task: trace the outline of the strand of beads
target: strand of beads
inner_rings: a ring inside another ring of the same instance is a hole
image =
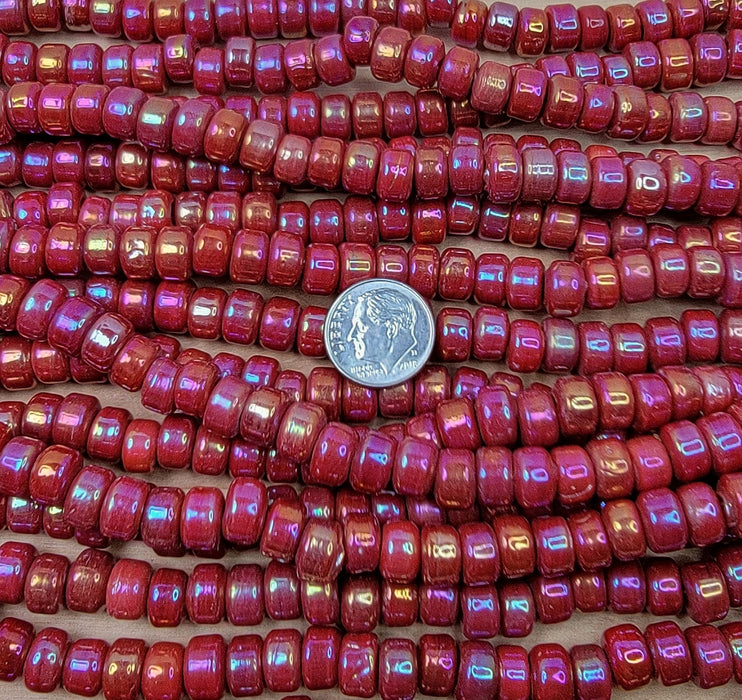
[[[280,497],[268,506],[267,491],[259,481],[245,476],[235,479],[225,497],[218,488],[196,487],[186,491],[153,485],[132,476],[116,477],[111,470],[95,466],[83,467],[79,452],[54,444],[39,453],[28,472],[27,485],[19,482],[16,491],[29,494],[37,504],[63,507],[64,522],[81,532],[98,533],[105,538],[127,541],[139,536],[158,552],[190,550],[201,556],[221,556],[224,540],[241,547],[260,543],[261,553],[275,560],[296,563],[299,579],[323,583],[334,581],[353,552],[390,582],[409,584],[421,573],[427,584],[453,586],[460,581],[464,543],[453,525],[418,526],[411,520],[386,521],[381,531],[362,496],[353,511],[365,516],[348,530],[347,520],[317,517],[312,509],[308,516],[296,495]],[[614,560],[627,561],[643,556],[648,546],[655,552],[677,552],[691,541],[714,544],[726,535],[739,536],[742,475],[730,472],[740,460],[733,454],[719,455],[713,450],[716,474],[720,474],[715,491],[691,481],[708,475],[709,466],[687,460],[681,479],[689,483],[673,491],[661,486],[644,491],[633,501],[625,497],[632,493],[633,483],[625,492],[627,464],[606,450],[604,457],[616,457],[598,477],[606,499],[600,510],[586,509],[567,516],[537,516],[530,521],[521,515],[495,515],[492,528],[478,533],[489,542],[490,564],[507,578],[527,577],[537,569],[545,577],[569,573],[578,565],[586,572],[604,568]],[[436,496],[463,515],[463,523],[479,515],[477,510],[457,508],[464,503],[443,498],[448,493],[465,493],[467,484],[460,477],[449,484],[446,477],[455,477],[453,466],[464,452],[441,454],[452,458],[445,471],[431,443],[408,437],[395,446],[394,461],[392,480],[396,492],[420,500],[433,490],[436,466],[440,469]],[[520,473],[513,481],[530,478],[522,471],[548,469],[548,454],[532,449],[514,453],[513,470]],[[526,486],[516,498],[533,514],[550,510],[553,497],[538,501],[544,492]],[[695,441],[692,423],[677,424],[673,444],[664,441],[669,454]],[[482,486],[497,487],[502,471],[495,457],[482,460]],[[279,453],[286,457],[286,417],[278,435]],[[558,540],[569,544],[556,551],[551,544]],[[26,438],[26,455],[35,446]],[[617,440],[612,446],[618,454],[621,445]],[[379,447],[379,437],[368,446]],[[333,487],[342,482],[333,475]]]
[[[51,346],[81,359],[100,372],[109,372],[124,346],[131,342],[132,348],[120,358],[123,385],[138,390],[157,355],[157,343],[138,334],[156,329],[172,333],[190,332],[193,336],[250,345],[257,341],[269,350],[286,351],[296,346],[304,356],[324,357],[323,327],[327,309],[312,305],[303,308],[296,300],[278,296],[265,300],[256,292],[240,288],[229,294],[218,288],[197,287],[191,282],[144,282],[132,280],[110,289],[115,295],[109,304],[122,313],[108,312],[93,299],[78,295],[69,298],[66,286],[45,277],[31,285],[17,276],[1,275],[0,283],[6,292],[2,312],[3,330],[15,331],[28,340],[48,340]],[[503,309],[482,305],[473,316],[467,308],[443,307],[436,314],[436,355],[443,361],[463,362],[472,357],[487,361],[506,361],[511,372],[536,372],[544,363],[552,371],[569,371],[579,363],[586,374],[625,367],[615,359],[616,350],[623,352],[621,336],[626,333],[636,335],[637,324],[606,324],[594,321],[575,324],[568,319],[547,319],[543,324],[528,318],[510,319]],[[646,366],[645,352],[653,368],[683,364],[689,357],[698,361],[740,362],[738,327],[742,318],[738,309],[730,307],[716,317],[708,311],[688,312],[680,322],[670,317],[649,318],[640,334],[645,337],[641,345],[629,349],[641,368]],[[736,308],[739,282],[731,275],[724,277],[712,268],[713,275],[698,281],[699,298],[713,298],[722,292],[721,300]],[[618,272],[608,258],[593,258],[586,263],[593,276]],[[586,298],[588,308],[609,309],[617,305],[620,295]],[[545,356],[554,335],[571,337],[572,343],[555,356]],[[684,279],[667,265],[659,282],[684,283]],[[117,335],[112,345],[104,345],[104,336]],[[574,293],[564,288],[562,298],[574,298]],[[713,282],[719,286],[709,294],[710,286],[701,282]],[[698,335],[704,345],[694,346]],[[136,374],[126,378],[127,368]],[[690,249],[703,255],[703,248]]]
[[[225,619],[235,626],[258,626],[264,619],[287,620],[303,617],[312,625],[341,625],[346,632],[372,632],[381,620],[386,626],[399,627],[421,622],[438,628],[462,622],[466,639],[528,636],[536,619],[547,625],[568,620],[576,609],[585,612],[611,611],[624,616],[646,611],[654,615],[680,614],[684,609],[698,625],[725,619],[731,610],[742,605],[742,592],[735,572],[741,564],[742,552],[738,546],[725,546],[703,561],[678,565],[669,557],[611,564],[605,571],[540,576],[533,581],[493,581],[498,572],[474,556],[486,525],[462,525],[462,535],[467,544],[463,557],[464,586],[460,591],[427,583],[395,584],[364,570],[358,561],[349,562],[350,577],[338,583],[317,585],[297,579],[293,568],[275,561],[266,566],[240,563],[228,569],[217,563],[197,564],[190,575],[178,568],[153,568],[148,562],[127,558],[117,560],[109,553],[92,549],[83,550],[71,563],[64,555],[37,552],[31,544],[7,541],[0,545],[0,561],[13,565],[13,575],[3,578],[3,604],[24,604],[31,613],[54,615],[64,606],[74,612],[95,613],[105,606],[107,614],[114,619],[135,620],[146,616],[154,627],[174,627],[187,620],[196,624],[217,624]],[[398,595],[405,587],[411,591],[409,596]],[[408,600],[408,604],[395,603],[395,598]]]
[[[515,70],[512,77],[509,67],[487,62],[480,68],[472,88],[472,105],[490,116],[530,122],[540,119],[547,126],[563,129],[576,128],[592,133],[604,133],[615,139],[654,142],[666,139],[682,142],[701,140],[710,143],[737,145],[736,112],[731,111],[731,103],[717,100],[708,105],[697,93],[676,93],[669,99],[636,86],[589,84],[584,86],[576,79],[560,75],[549,78],[536,69],[522,67]],[[252,134],[241,111],[223,108],[219,99],[177,100],[157,97],[147,99],[146,94],[137,88],[120,86],[109,90],[103,86],[77,86],[43,85],[37,81],[13,84],[4,100],[2,142],[10,143],[15,133],[33,134],[45,131],[56,136],[108,134],[113,139],[130,140],[140,131],[149,139],[156,139],[160,151],[170,143],[185,155],[207,154],[216,162],[233,163],[240,152],[240,140]],[[263,126],[252,127],[263,140],[276,141],[281,135],[280,126],[274,123],[270,128]],[[253,166],[242,157],[242,164],[262,172],[270,165],[259,162]],[[290,133],[296,146],[307,143],[306,137]],[[151,117],[155,120],[138,127],[141,114]],[[467,126],[476,126],[479,120],[475,111]],[[326,147],[336,146],[335,141],[323,142]],[[450,75],[444,64],[440,75]],[[465,125],[465,120],[454,120],[454,125]],[[471,85],[474,76],[473,67],[471,78],[463,83]]]
[[[726,308],[742,307],[741,275],[742,253],[700,245],[661,244],[649,250],[635,249],[618,250],[613,257],[597,256],[578,261],[553,261],[546,269],[540,258],[484,253],[477,257],[467,248],[450,247],[439,251],[429,245],[416,243],[409,249],[387,246],[373,248],[369,243],[304,243],[301,234],[279,230],[270,235],[249,229],[235,233],[222,225],[204,224],[193,232],[185,227],[132,227],[122,230],[111,225],[96,225],[86,230],[80,225],[59,223],[47,230],[36,226],[15,231],[5,250],[0,244],[0,257],[6,252],[9,270],[28,279],[48,275],[72,277],[85,272],[142,281],[161,279],[186,284],[193,277],[229,278],[233,282],[248,284],[266,283],[281,288],[300,287],[307,294],[332,295],[360,281],[379,277],[407,283],[427,297],[437,297],[449,301],[466,301],[472,298],[480,303],[522,311],[544,310],[551,316],[562,318],[577,316],[583,309],[613,309],[619,302],[634,303],[666,298],[714,299]],[[36,259],[26,253],[31,237],[39,242]],[[188,325],[194,335],[199,333],[189,318]],[[556,230],[548,242],[554,242],[560,232]],[[181,288],[197,293],[191,284]]]
[[[739,471],[740,404],[704,403],[700,384],[688,370],[670,369],[661,375],[671,388],[674,421],[661,425],[634,416],[636,384],[617,373],[594,375],[600,418],[562,408],[584,391],[583,403],[595,400],[595,392],[571,380],[557,380],[552,404],[531,389],[514,398],[505,387],[482,388],[473,401],[461,398],[436,402],[433,414],[423,414],[399,425],[380,430],[352,429],[334,421],[318,427],[314,439],[300,449],[309,455],[302,465],[292,464],[285,439],[297,416],[284,419],[290,398],[276,389],[259,388],[247,400],[240,423],[240,438],[222,439],[184,414],[167,416],[162,424],[150,419],[133,419],[127,410],[101,406],[81,395],[36,394],[27,406],[3,403],[0,408],[10,421],[0,451],[2,493],[19,497],[38,496],[30,481],[31,474],[81,469],[83,450],[92,459],[121,464],[128,473],[145,474],[156,469],[191,469],[204,474],[222,474],[228,466],[231,476],[267,477],[270,482],[301,478],[304,483],[331,488],[350,487],[365,494],[380,493],[392,483],[398,494],[414,498],[434,497],[440,508],[467,510],[476,504],[485,509],[515,507],[535,516],[559,506],[573,508],[600,499],[627,497],[634,493]],[[547,433],[528,413],[549,413],[557,427]],[[626,439],[618,432],[633,427],[641,432],[650,427],[659,432],[656,436],[645,434]],[[559,439],[587,441],[584,447],[573,445],[554,446]],[[509,421],[498,418],[501,411],[518,416]],[[697,446],[692,457],[685,454],[688,443]],[[456,427],[464,420],[471,426],[468,431]],[[509,450],[521,440],[524,446]],[[697,417],[704,407],[707,415]]]
[[[370,6],[356,0],[321,5],[303,2],[291,6],[271,0],[267,2],[239,2],[219,0],[212,4],[189,0],[183,3],[159,2],[152,6],[131,1],[78,7],[72,12],[49,0],[25,7],[25,2],[17,0],[4,7],[0,19],[0,31],[9,35],[26,35],[33,29],[41,32],[58,31],[63,28],[74,32],[87,31],[113,38],[124,36],[131,42],[142,43],[156,38],[161,41],[185,32],[202,46],[236,37],[297,39],[308,36],[320,37],[346,28],[357,17],[383,25],[395,25],[416,35],[428,28],[449,27],[451,40],[462,46],[499,51],[510,51],[522,56],[537,56],[544,52],[555,53],[567,51],[604,49],[618,52],[627,43],[642,38],[653,43],[674,37],[689,38],[706,30],[733,30],[742,27],[739,9],[735,3],[689,2],[642,2],[635,7],[624,5],[574,7],[568,4],[549,5],[544,8],[520,8],[508,3],[498,2],[489,7],[481,2],[443,0],[408,3],[398,8],[391,3],[380,3]]]
[[[321,62],[334,57],[339,47],[352,65],[370,65],[371,71],[378,79],[389,79],[382,41],[406,35],[390,27],[383,28],[371,17],[352,18],[341,35],[277,43],[256,43],[253,39],[228,38],[223,48],[202,45],[192,34],[178,34],[167,37],[163,43],[113,44],[104,49],[96,43],[81,42],[71,47],[56,43],[36,45],[30,41],[5,41],[0,79],[9,87],[21,81],[60,85],[56,93],[70,92],[70,85],[130,86],[151,94],[165,94],[169,83],[192,85],[200,95],[221,96],[228,88],[245,90],[254,86],[265,94],[281,94],[289,84],[300,92],[317,87],[321,80],[333,86],[354,78],[352,69],[339,76],[324,71]],[[723,80],[739,78],[742,73],[742,35],[738,28],[724,36],[714,32],[697,33],[690,37],[664,38],[655,42],[634,37],[618,38],[611,47],[620,53],[602,56],[594,51],[575,52],[566,57],[546,56],[531,63],[520,63],[514,68],[529,67],[540,71],[548,78],[563,76],[583,83],[635,85],[644,89],[673,91],[716,84]],[[423,89],[435,88],[441,65],[448,61],[449,67],[472,53],[469,48],[456,48],[447,53],[442,39],[428,35],[407,38],[401,74],[411,86]],[[504,75],[507,64],[489,61]]]
[[[543,698],[580,693],[602,698],[610,698],[612,678],[624,691],[646,687],[656,671],[664,684],[673,685],[693,681],[702,688],[720,687],[734,679],[739,682],[741,623],[729,623],[718,628],[711,625],[691,626],[683,630],[670,620],[649,625],[644,634],[633,624],[620,624],[605,631],[602,645],[577,645],[569,651],[556,643],[538,644],[529,652],[517,645],[493,645],[480,641],[457,642],[448,635],[424,635],[417,644],[409,639],[391,637],[380,641],[374,633],[347,633],[312,626],[303,636],[298,630],[273,630],[263,638],[253,635],[234,637],[228,645],[219,634],[194,636],[186,647],[174,642],[157,642],[148,648],[142,639],[118,639],[110,645],[92,638],[70,642],[66,631],[49,626],[35,634],[32,624],[8,616],[0,623],[5,681],[22,677],[29,690],[49,693],[63,684],[69,691],[90,694],[90,689],[119,694],[141,692],[146,700],[181,696],[184,690],[191,696],[221,698],[227,689],[236,697],[264,691],[295,692],[302,684],[311,689],[338,688],[348,696],[370,697],[378,692],[383,699],[413,698],[419,688],[461,697],[492,696],[498,692],[523,697]]]

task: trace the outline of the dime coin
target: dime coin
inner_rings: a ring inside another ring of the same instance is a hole
[[[427,302],[420,294],[405,284],[393,280],[373,279],[360,282],[341,293],[328,311],[324,329],[324,341],[328,356],[338,370],[346,377],[362,385],[379,388],[396,385],[409,379],[420,371],[432,352],[434,341],[434,319]]]

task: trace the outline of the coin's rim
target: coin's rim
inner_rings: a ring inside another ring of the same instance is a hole
[[[428,301],[416,290],[410,286],[396,280],[373,278],[355,283],[339,294],[328,310],[325,320],[323,335],[326,354],[331,363],[343,376],[360,385],[371,388],[384,388],[399,385],[417,375],[423,368],[431,356],[435,343],[435,320]],[[336,360],[336,356],[331,347],[329,336],[330,321],[337,308],[344,298],[359,288],[366,286],[375,286],[380,285],[397,288],[417,301],[423,308],[429,323],[430,333],[425,351],[421,354],[422,360],[421,364],[413,371],[400,376],[391,381],[370,383],[361,381],[350,373],[342,368]]]

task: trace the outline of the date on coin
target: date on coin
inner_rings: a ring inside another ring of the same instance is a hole
[[[434,341],[434,318],[426,300],[409,286],[393,280],[373,279],[357,283],[340,294],[328,311],[324,329],[324,340],[328,357],[344,376],[362,385],[378,388],[392,386],[408,380],[420,371],[432,352]]]

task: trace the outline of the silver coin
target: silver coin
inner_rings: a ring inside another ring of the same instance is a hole
[[[392,386],[408,380],[420,371],[432,352],[434,341],[434,318],[426,300],[409,286],[393,280],[373,279],[357,283],[340,294],[328,311],[324,329],[324,340],[328,357],[344,376],[362,385],[378,388]]]

